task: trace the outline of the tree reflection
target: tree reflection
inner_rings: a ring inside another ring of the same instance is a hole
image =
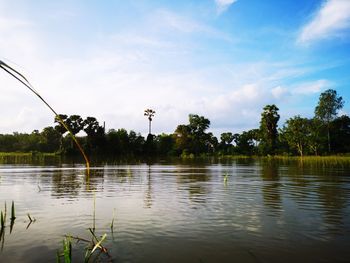
[[[177,182],[181,188],[185,186],[189,193],[189,197],[190,201],[197,203],[205,203],[208,195],[210,191],[208,186],[207,182],[211,180],[211,176],[205,168],[197,167],[199,168],[186,169],[178,171]]]
[[[261,164],[262,169],[261,170],[261,176],[263,181],[262,190],[264,204],[276,211],[280,211],[281,209],[281,197],[279,177],[279,164],[273,161],[269,161]]]
[[[346,191],[337,180],[332,178],[331,181],[323,182],[317,189],[319,196],[321,204],[323,207],[322,212],[323,210],[323,217],[325,222],[328,227],[328,232],[333,233],[339,234],[343,233],[343,219],[345,211],[344,210],[347,204],[347,195]]]
[[[79,194],[79,190],[81,186],[81,178],[80,180],[78,174],[76,171],[72,170],[59,170],[53,174],[52,179],[52,196],[59,198],[65,197],[67,194],[71,198],[76,198]]]
[[[152,190],[151,173],[151,165],[148,165],[147,174],[147,188],[144,195],[144,204],[146,208],[151,208],[152,206],[153,201],[152,198]]]

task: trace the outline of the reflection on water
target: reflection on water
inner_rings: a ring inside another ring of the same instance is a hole
[[[89,181],[82,166],[22,166],[0,165],[0,211],[5,202],[15,201],[17,217],[12,234],[6,226],[1,239],[0,262],[50,262],[55,260],[56,250],[60,247],[63,235],[68,233],[84,237],[87,228],[92,226],[93,199],[96,195],[96,226],[101,235],[106,232],[108,237],[105,243],[115,262],[306,262],[346,262],[350,257],[350,211],[349,207],[350,187],[350,169],[345,167],[322,167],[246,159],[242,160],[226,160],[221,163],[106,165],[92,168]],[[81,250],[74,250],[74,260],[81,262],[83,258]],[[27,213],[36,218],[36,222],[28,227]],[[116,210],[113,237],[109,226]]]

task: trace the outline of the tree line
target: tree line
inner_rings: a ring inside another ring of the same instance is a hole
[[[146,139],[139,133],[122,129],[111,129],[106,132],[95,117],[88,117],[84,119],[78,115],[59,115],[74,135],[84,132],[85,136],[77,136],[80,143],[88,154],[117,156],[186,156],[221,155],[301,155],[324,155],[350,153],[350,118],[346,115],[338,116],[338,112],[344,107],[344,100],[335,90],[329,89],[321,94],[312,118],[306,118],[298,115],[288,119],[280,129],[278,123],[280,118],[278,106],[274,105],[265,105],[261,114],[260,127],[239,133],[225,132],[221,134],[219,139],[209,132],[210,120],[196,114],[189,114],[188,124],[179,124],[173,134],[163,134],[157,135],[151,134],[150,125],[155,112],[149,108],[145,114],[149,120],[149,133]],[[74,155],[79,153],[70,136],[68,136],[66,130],[56,118],[54,126],[46,127],[40,132],[36,130],[29,134],[25,133],[0,134],[0,152],[54,152],[66,155]]]

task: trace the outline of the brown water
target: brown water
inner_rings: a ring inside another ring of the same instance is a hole
[[[88,228],[92,227],[94,195],[96,196],[96,234],[108,234],[104,244],[112,258],[100,257],[101,262],[309,262],[350,262],[350,168],[345,166],[333,167],[302,165],[298,163],[283,164],[275,162],[245,161],[233,160],[222,163],[201,164],[107,165],[92,168],[91,175],[88,183],[83,166],[44,166],[0,165],[0,209],[4,210],[5,200],[9,211],[11,200],[15,202],[17,218],[11,234],[8,225],[1,241],[0,262],[55,262],[57,249],[62,249],[62,241],[65,234],[89,238]],[[83,262],[85,244],[73,244],[73,262]],[[110,228],[114,209],[116,214],[113,234]],[[36,218],[36,222],[29,225],[27,213]]]

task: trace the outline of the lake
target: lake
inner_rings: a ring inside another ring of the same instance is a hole
[[[107,248],[110,256],[102,255],[95,261],[100,262],[350,262],[350,165],[325,165],[250,159],[235,159],[233,160],[204,162],[172,162],[161,161],[150,164],[143,163],[98,165],[92,168],[88,181],[83,164],[18,165],[0,164],[0,210],[4,211],[4,204],[6,200],[8,218],[12,200],[15,204],[16,218],[11,234],[8,220],[0,245],[0,262],[55,262],[57,250],[62,251],[62,241],[66,235],[89,239],[91,235],[88,229],[94,226],[97,237],[108,234],[102,245]],[[73,262],[83,262],[86,243],[73,241]],[[28,214],[37,220],[30,224]],[[110,226],[114,217],[113,232]]]

